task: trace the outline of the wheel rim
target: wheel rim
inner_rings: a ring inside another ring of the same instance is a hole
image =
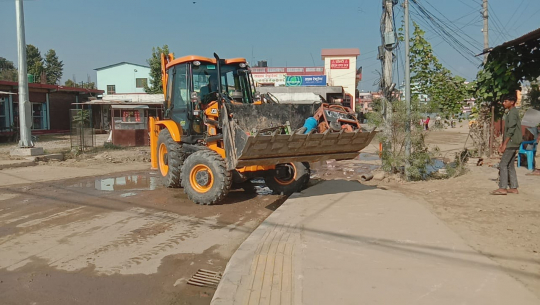
[[[209,191],[213,186],[214,178],[211,169],[207,166],[203,164],[198,164],[191,169],[190,176],[190,183],[194,190],[200,193],[205,193]]]
[[[291,166],[293,171],[292,175],[291,175],[285,179],[281,179],[277,177],[274,177],[275,180],[278,184],[283,185],[288,185],[292,183],[296,180],[297,172],[297,170],[294,164],[292,163],[289,164]]]
[[[165,144],[163,143],[161,144],[160,144],[158,153],[159,159],[159,169],[163,177],[167,176],[169,169],[168,162],[165,162],[167,157],[167,148]]]

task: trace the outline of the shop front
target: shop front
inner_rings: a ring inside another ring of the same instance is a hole
[[[149,146],[148,113],[149,107],[145,105],[111,105],[112,129],[112,144],[120,146]]]

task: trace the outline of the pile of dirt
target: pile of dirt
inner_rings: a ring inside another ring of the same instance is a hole
[[[103,162],[116,163],[139,162],[150,162],[150,150],[148,146],[143,148],[139,148],[120,150],[109,150],[96,154],[92,159]]]

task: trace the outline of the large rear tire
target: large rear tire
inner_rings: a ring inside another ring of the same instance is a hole
[[[209,205],[218,203],[224,199],[231,189],[232,181],[232,175],[226,168],[226,164],[222,157],[215,152],[210,150],[200,150],[188,156],[183,164],[181,173],[183,190],[188,196],[188,198],[198,204]]]
[[[310,168],[309,163],[305,162],[294,162],[292,163],[276,165],[276,169],[281,166],[285,166],[288,167],[288,173],[285,177],[271,176],[264,177],[266,185],[276,194],[283,195],[291,195],[292,193],[300,191],[306,187],[310,179]]]
[[[157,148],[158,168],[162,177],[163,183],[166,187],[177,188],[181,186],[181,168],[184,162],[185,157],[181,145],[173,140],[168,129],[162,129],[158,135]]]

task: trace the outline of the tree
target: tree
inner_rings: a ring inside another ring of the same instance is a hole
[[[82,88],[89,89],[96,89],[95,84],[94,82],[87,82],[82,84]]]
[[[381,111],[368,112],[368,123],[380,129],[390,127],[387,133],[379,133],[377,136],[379,141],[388,147],[382,151],[382,169],[388,172],[395,173],[404,172],[405,165],[409,162],[409,175],[412,180],[421,180],[427,178],[428,174],[427,169],[427,165],[431,164],[434,153],[429,151],[425,144],[425,133],[422,126],[415,124],[411,124],[406,109],[406,103],[402,100],[394,100],[392,104],[392,116],[385,121]],[[411,100],[412,110],[410,114],[410,118],[412,122],[419,122],[426,110],[424,106],[419,103],[418,99],[415,98]],[[410,124],[411,134],[411,154],[408,161],[405,155],[406,135],[406,124]],[[380,105],[381,100],[375,99],[372,104]]]
[[[14,65],[12,61],[7,60],[6,58],[0,57],[0,80],[11,81],[17,81],[18,73],[18,72]]]
[[[43,59],[38,48],[30,44],[26,46],[27,58],[27,73],[30,74],[34,75],[34,79],[39,79],[40,76],[44,69],[43,64]]]
[[[146,85],[144,89],[146,93],[154,94],[163,93],[162,84],[161,59],[161,54],[169,55],[169,50],[168,45],[164,45],[163,47],[152,48],[152,57],[146,60],[150,67],[150,86]]]
[[[536,82],[535,83],[531,83],[531,88],[528,95],[528,102],[532,108],[539,110],[540,110],[540,91],[539,84],[540,83]]]
[[[46,75],[48,85],[49,84],[57,84],[62,77],[63,73],[63,65],[64,67],[63,61],[59,61],[58,57],[54,49],[50,49],[47,53],[45,57],[45,61],[44,68]]]
[[[76,87],[76,85],[74,81],[70,79],[69,79],[66,81],[65,82],[64,86],[69,87]]]
[[[64,83],[64,86],[69,87],[79,88],[90,89],[96,89],[96,86],[94,82],[87,82],[75,83],[73,80],[69,79]]]
[[[411,67],[411,83],[416,87],[417,91],[428,95],[431,101],[431,105],[432,110],[437,110],[448,116],[456,115],[460,113],[465,99],[468,94],[468,87],[465,83],[465,79],[461,77],[452,75],[451,71],[444,67],[435,56],[431,44],[424,38],[425,32],[414,22],[414,31],[413,36],[410,41],[411,45],[411,55],[410,59]]]

